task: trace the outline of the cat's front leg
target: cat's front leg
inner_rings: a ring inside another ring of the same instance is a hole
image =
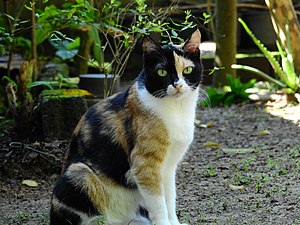
[[[172,225],[169,220],[167,206],[165,198],[161,175],[159,162],[148,158],[138,157],[140,156],[135,155],[132,165],[132,173],[138,187],[139,191],[143,198],[145,207],[146,207],[149,213],[149,216],[153,224],[154,225]]]
[[[163,182],[165,195],[168,210],[168,214],[171,225],[188,225],[186,224],[182,224],[180,223],[176,214],[176,178],[175,180],[176,174],[176,167],[168,166],[168,168],[164,170]]]

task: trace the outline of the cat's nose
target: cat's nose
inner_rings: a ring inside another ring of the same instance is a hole
[[[174,83],[173,85],[176,90],[179,91],[183,85],[183,84],[178,83]]]

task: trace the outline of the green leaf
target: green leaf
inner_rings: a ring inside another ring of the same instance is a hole
[[[282,69],[280,65],[273,55],[269,52],[261,42],[256,37],[249,28],[244,21],[240,18],[238,20],[241,24],[250,37],[256,45],[262,52],[268,60],[272,66],[276,74],[286,83],[287,79],[286,78],[285,72]]]
[[[244,65],[233,64],[232,66],[231,64],[231,68],[240,70],[244,70],[250,72],[251,72],[261,77],[266,80],[275,84],[282,88],[286,87],[286,85],[270,76],[262,71],[256,68],[250,66]]]
[[[70,42],[67,46],[68,51],[69,50],[78,49],[80,46],[80,37],[78,37],[76,38]]]
[[[13,85],[14,89],[16,89],[17,91],[18,86],[16,82],[9,77],[7,76],[3,76],[2,80],[6,80],[7,81],[11,84]]]
[[[78,49],[69,50],[65,49],[60,50],[56,51],[56,55],[60,57],[60,58],[64,60],[71,59],[78,53]]]
[[[174,30],[171,30],[171,35],[172,33],[173,37],[176,37],[174,38],[178,37],[178,33]]]
[[[77,9],[75,7],[71,9],[67,16],[68,20],[69,19],[73,16]]]
[[[13,21],[15,20],[14,17],[8,14],[4,14],[6,17]]]
[[[99,36],[99,32],[96,26],[90,26],[90,29],[89,34],[90,34],[93,41],[94,41],[93,48],[93,53],[94,57],[98,63],[100,67],[100,69],[102,68],[103,70],[104,66],[104,53],[102,48],[102,44]]]
[[[31,82],[27,84],[26,88],[29,89],[33,88],[34,87],[41,86],[45,86],[49,88],[50,89],[54,89],[53,86],[58,85],[59,85],[59,82],[57,81],[33,81],[35,82]]]
[[[235,97],[235,95],[233,95],[229,93],[229,94],[226,95],[224,101],[224,106],[227,107],[231,106],[233,104]]]

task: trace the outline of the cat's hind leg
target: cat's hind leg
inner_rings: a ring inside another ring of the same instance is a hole
[[[69,224],[77,225],[81,224],[82,221],[80,216],[74,212],[70,211],[72,210],[67,210],[62,208],[53,201],[56,201],[52,199],[52,203],[50,213],[50,225],[71,225]]]
[[[94,203],[91,197],[92,193],[97,192],[96,176],[93,172],[89,167],[82,163],[71,164],[67,170],[64,175],[60,177],[54,189],[51,203],[50,218],[50,225],[79,225],[84,224],[93,217],[100,214],[100,211]],[[98,196],[98,203],[100,198],[102,198]]]

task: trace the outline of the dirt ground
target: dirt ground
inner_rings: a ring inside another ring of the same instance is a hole
[[[198,109],[194,142],[178,170],[178,214],[181,220],[192,225],[203,224],[270,224],[287,225],[300,224],[300,105],[289,105],[285,107],[280,103],[253,104],[237,105],[227,108],[220,108]],[[37,142],[21,145],[12,137],[4,136],[0,142],[0,225],[19,224],[48,224],[49,203],[51,194],[51,190],[60,172],[61,159],[68,145],[68,141]],[[29,187],[21,183],[25,179],[33,180],[38,183],[38,187]],[[35,151],[47,152],[47,156]]]

